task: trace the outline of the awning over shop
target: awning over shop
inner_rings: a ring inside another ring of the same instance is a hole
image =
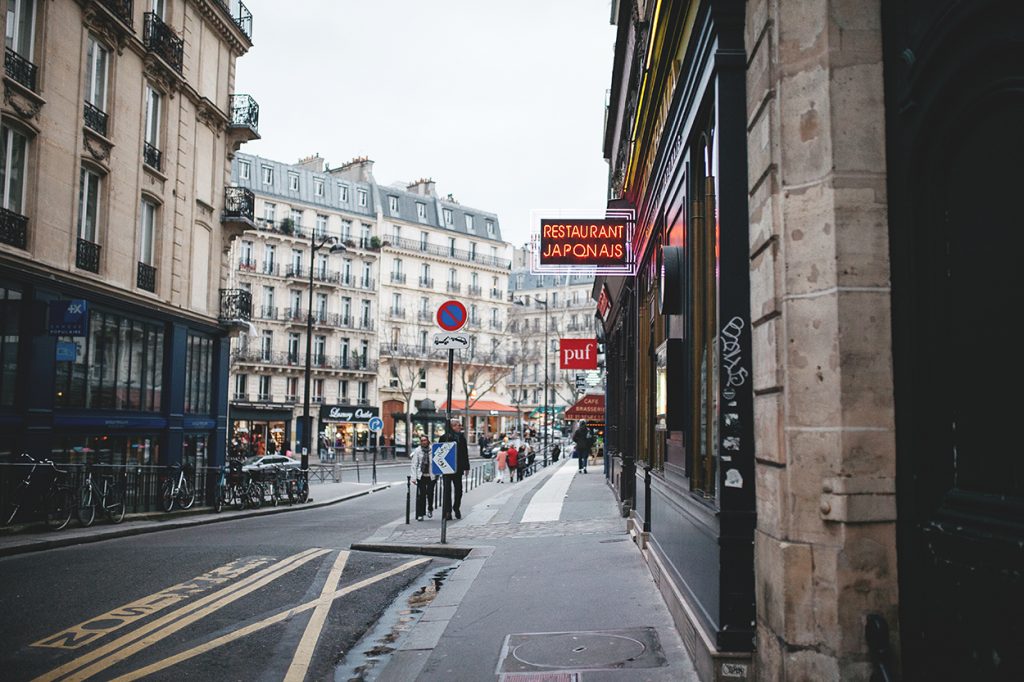
[[[603,422],[605,414],[605,398],[604,394],[589,394],[585,395],[566,411],[565,418],[571,420],[577,420],[582,419],[589,422]]]
[[[565,406],[548,406],[547,411],[552,419],[562,419],[566,409]],[[533,409],[528,418],[531,419],[543,418],[545,410],[543,406]]]
[[[518,414],[516,408],[494,401],[489,401],[479,400],[471,404],[468,414],[475,415],[498,415],[503,414],[514,415]],[[452,399],[452,413],[465,413],[465,405],[466,401],[462,400]],[[447,401],[438,408],[441,413],[447,411]]]

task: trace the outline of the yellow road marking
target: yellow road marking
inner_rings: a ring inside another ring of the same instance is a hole
[[[305,678],[318,639],[333,602],[333,592],[337,590],[345,563],[349,555],[348,551],[341,551],[338,556],[323,586],[320,597],[310,618],[283,682],[302,682]]]
[[[268,627],[298,614],[314,608],[320,603],[317,599],[278,613],[263,620],[249,625],[172,656],[116,678],[111,682],[129,682],[140,679],[202,654]],[[431,558],[425,557],[410,561],[386,572],[363,580],[336,591],[331,599],[334,600],[428,561]]]
[[[49,682],[68,675],[97,659],[105,659],[69,679],[84,679],[81,675],[89,671],[85,678],[99,671],[92,669],[100,665],[100,670],[125,657],[118,650],[169,624],[173,627],[179,624],[172,622],[210,605],[214,606],[211,612],[293,570],[313,559],[329,552],[330,550],[313,548],[284,559],[238,582],[183,606],[111,642],[81,656],[35,679],[34,682]],[[169,628],[153,640],[158,640],[173,631]]]
[[[270,557],[256,557],[247,559],[239,559],[200,575],[188,581],[171,586],[152,594],[116,608],[33,643],[33,647],[76,649],[145,617],[218,586],[271,561]]]

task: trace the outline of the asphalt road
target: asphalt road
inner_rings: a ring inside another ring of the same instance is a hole
[[[388,490],[325,507],[136,536],[0,559],[0,676],[5,680],[147,679],[246,680],[331,680],[337,668],[357,669],[360,662],[344,657],[370,628],[417,617],[415,604],[453,564],[447,559],[348,551],[351,544],[370,536],[377,527],[405,515],[405,485],[397,485]],[[404,481],[406,468],[391,466],[378,469],[378,479]]]

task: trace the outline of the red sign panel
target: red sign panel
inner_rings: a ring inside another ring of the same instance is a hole
[[[584,396],[565,412],[565,419],[570,420],[582,419],[591,422],[603,422],[605,410],[605,396],[602,394],[592,394]]]
[[[540,265],[624,266],[628,264],[626,242],[627,238],[626,221],[613,219],[541,219],[540,252]]]
[[[603,321],[607,320],[612,304],[610,295],[608,291],[607,285],[603,285],[597,302],[597,309]]]
[[[436,319],[439,326],[446,331],[452,332],[457,331],[464,325],[467,319],[467,312],[465,306],[460,302],[453,300],[449,300],[442,304],[438,309]]]
[[[593,339],[559,339],[559,369],[597,370],[597,341]]]

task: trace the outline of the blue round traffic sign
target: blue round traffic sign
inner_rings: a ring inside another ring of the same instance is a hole
[[[439,326],[446,331],[453,332],[458,330],[463,327],[467,319],[467,312],[465,306],[460,302],[453,300],[449,300],[442,304],[438,309],[436,319]]]
[[[368,423],[368,427],[370,431],[376,432],[380,432],[383,428],[383,422],[381,418],[375,416],[370,419]]]

